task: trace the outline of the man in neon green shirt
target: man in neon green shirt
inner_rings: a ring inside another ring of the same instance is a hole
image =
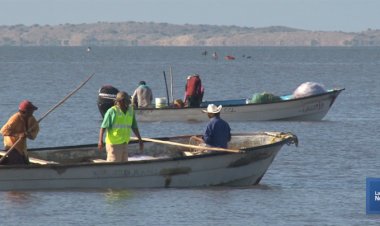
[[[108,110],[105,115],[99,133],[98,148],[101,152],[104,146],[103,139],[105,131],[107,131],[105,141],[106,141],[107,161],[110,162],[119,162],[128,161],[128,153],[127,146],[129,142],[132,130],[138,139],[140,146],[140,150],[143,150],[143,143],[140,135],[135,117],[134,110],[132,106],[130,106],[131,103],[129,95],[125,92],[118,92],[116,96],[115,105]]]

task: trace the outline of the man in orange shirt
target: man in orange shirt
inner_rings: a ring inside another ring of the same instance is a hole
[[[6,165],[21,164],[29,164],[29,160],[27,152],[27,147],[26,138],[34,140],[39,132],[39,125],[37,121],[33,115],[33,112],[39,108],[33,105],[30,101],[24,99],[19,105],[19,111],[11,116],[5,125],[1,128],[0,132],[4,137],[4,146],[6,150],[10,149],[16,142],[20,139],[20,140],[13,149],[8,155],[0,164]]]

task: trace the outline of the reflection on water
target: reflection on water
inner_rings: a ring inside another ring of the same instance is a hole
[[[5,194],[4,196],[7,202],[7,203],[14,204],[23,204],[28,203],[32,201],[32,197],[31,193],[25,192],[9,191],[11,192],[7,192],[3,193]]]
[[[133,197],[133,192],[132,192],[128,190],[118,190],[108,189],[108,190],[105,194],[105,198],[107,202],[111,203],[123,200],[125,200],[129,199]]]

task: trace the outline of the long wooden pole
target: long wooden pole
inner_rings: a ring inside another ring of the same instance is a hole
[[[60,106],[68,99],[74,94],[88,82],[95,74],[94,72],[91,76],[90,76],[83,82],[74,90],[66,96],[60,101],[55,105],[48,111],[37,121],[38,123],[40,122],[53,111]],[[9,155],[9,154],[21,140],[24,137],[20,137],[0,159],[0,164],[6,156]],[[27,132],[30,132],[35,126],[34,124],[33,126],[29,128]]]
[[[206,150],[215,151],[229,152],[236,153],[242,153],[245,152],[237,149],[229,149],[214,147],[201,146],[186,144],[176,142],[159,140],[158,139],[146,138],[140,138],[144,141],[159,143],[164,144],[179,146],[184,147],[196,149]],[[132,139],[137,140],[137,138],[136,137],[132,137]]]
[[[170,82],[171,88],[170,86],[171,96],[171,102],[173,103],[174,102],[173,91],[173,77],[172,72],[172,68],[170,65],[169,71],[171,83]]]
[[[164,78],[166,90],[167,98],[167,104],[169,107],[170,104],[169,95],[167,82],[166,77],[165,71],[163,71]]]

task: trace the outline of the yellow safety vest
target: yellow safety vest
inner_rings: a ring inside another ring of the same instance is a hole
[[[106,143],[109,144],[118,144],[129,143],[131,133],[131,129],[133,120],[133,107],[130,106],[125,115],[123,112],[120,108],[114,106],[111,108],[115,111],[116,115],[112,127],[107,129],[106,139]]]

